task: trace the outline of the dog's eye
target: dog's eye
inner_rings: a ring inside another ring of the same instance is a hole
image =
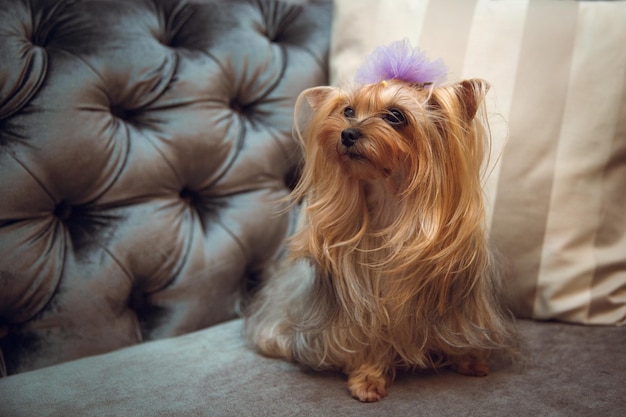
[[[345,108],[343,113],[345,117],[349,118],[353,118],[355,117],[355,113],[353,108],[349,106]]]
[[[401,111],[397,109],[391,109],[382,115],[383,120],[384,120],[391,125],[401,125],[405,123],[406,123],[406,121],[405,117]]]

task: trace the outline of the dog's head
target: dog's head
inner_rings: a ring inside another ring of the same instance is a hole
[[[484,265],[485,254],[478,256],[473,252],[484,243],[484,210],[481,177],[486,141],[485,126],[478,115],[488,88],[486,81],[474,79],[436,87],[393,80],[361,85],[352,91],[329,87],[317,87],[302,92],[297,103],[296,126],[304,105],[313,111],[304,128],[297,131],[305,156],[300,180],[292,194],[294,201],[305,198],[307,202],[306,212],[311,227],[308,234],[301,233],[294,240],[294,248],[317,259],[334,259],[339,257],[332,252],[362,246],[367,254],[374,247],[385,253],[384,265],[394,264],[396,269],[415,269],[414,261],[429,259],[433,268],[448,268],[465,269],[464,259]]]
[[[306,102],[315,111],[306,131],[298,132],[305,150],[306,164],[315,164],[339,181],[341,177],[370,180],[390,178],[399,184],[399,193],[420,186],[429,188],[435,186],[439,188],[451,182],[457,183],[468,175],[478,173],[483,156],[483,138],[476,115],[489,86],[483,80],[473,79],[441,87],[433,87],[392,80],[375,84],[367,84],[348,91],[330,87],[317,87],[304,91],[299,98],[299,104]]]

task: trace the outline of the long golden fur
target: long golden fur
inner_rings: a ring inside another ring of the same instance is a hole
[[[481,376],[489,372],[488,357],[515,347],[515,333],[509,315],[501,308],[499,272],[490,249],[485,227],[481,174],[488,136],[479,109],[489,86],[483,80],[472,79],[438,88],[395,81],[366,85],[349,91],[323,86],[304,91],[298,99],[297,110],[308,104],[313,110],[312,120],[299,135],[305,156],[301,178],[291,196],[294,201],[305,201],[297,232],[289,240],[289,256],[269,278],[248,309],[245,328],[250,342],[264,355],[279,357],[319,370],[332,369],[347,373],[350,393],[361,401],[376,401],[386,396],[386,389],[398,369],[428,368],[450,365],[460,373]]]

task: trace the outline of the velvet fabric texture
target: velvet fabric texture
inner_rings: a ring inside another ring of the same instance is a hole
[[[298,416],[490,416],[523,417],[533,416],[622,417],[626,409],[624,390],[626,383],[626,333],[623,329],[525,321],[520,322],[521,333],[528,346],[529,362],[525,369],[497,368],[488,376],[481,378],[463,376],[444,369],[438,373],[400,374],[389,390],[389,396],[377,403],[365,404],[351,398],[343,375],[332,373],[310,373],[281,360],[264,358],[251,351],[243,342],[241,320],[236,320],[191,334],[147,343],[110,353],[0,379],[0,415],[17,417],[38,416]]]
[[[294,100],[302,89],[325,83],[331,10],[329,1],[217,0],[0,0],[0,375],[16,373],[151,340],[183,334],[233,318],[238,300],[247,281],[255,278],[286,237],[288,216],[279,214],[277,201],[287,193],[301,155],[291,133]]]

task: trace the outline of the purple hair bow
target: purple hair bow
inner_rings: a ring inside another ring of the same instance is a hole
[[[446,80],[447,68],[441,59],[429,61],[424,52],[417,48],[412,47],[408,39],[386,45],[377,47],[367,58],[356,74],[355,81],[361,84],[372,84],[387,80],[395,79],[411,83],[424,84],[440,84]]]

